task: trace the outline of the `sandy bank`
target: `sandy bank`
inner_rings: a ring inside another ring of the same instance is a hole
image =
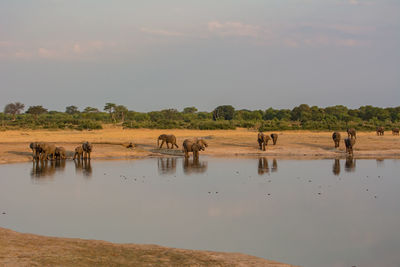
[[[267,151],[260,151],[256,142],[257,132],[245,129],[229,130],[212,130],[208,131],[190,130],[178,130],[122,129],[118,127],[110,127],[102,130],[90,131],[72,131],[68,130],[52,131],[37,130],[15,131],[8,131],[0,132],[0,163],[25,162],[31,160],[31,153],[28,144],[33,141],[41,141],[52,142],[67,149],[70,156],[74,148],[83,141],[91,141],[94,145],[93,159],[128,159],[167,155],[183,155],[179,149],[171,150],[164,149],[160,150],[156,149],[156,139],[161,133],[176,134],[180,148],[184,139],[194,137],[202,137],[208,140],[209,146],[203,155],[226,157],[239,156],[262,156],[282,158],[330,158],[345,157],[343,140],[339,149],[335,149],[330,132],[292,131],[275,131],[280,135],[276,146],[268,145]],[[377,136],[375,132],[359,132],[355,149],[355,158],[400,158],[400,137],[389,134],[382,136]],[[127,149],[122,144],[133,142],[138,145],[136,149]],[[342,139],[347,135],[343,131]]]
[[[109,266],[222,266],[258,266],[277,267],[292,266],[239,253],[227,253],[170,248],[154,245],[116,244],[103,241],[76,239],[47,237],[29,234],[18,233],[4,228],[0,228],[0,266]]]

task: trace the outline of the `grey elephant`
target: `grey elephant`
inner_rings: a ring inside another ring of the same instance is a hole
[[[38,142],[31,142],[29,146],[32,151],[32,159],[35,160],[39,159],[41,151],[40,147]]]
[[[392,131],[392,135],[399,135],[399,128],[393,128]]]
[[[183,143],[183,151],[185,155],[185,158],[189,158],[189,152],[192,152],[193,154],[193,158],[197,158],[199,157],[199,153],[200,151],[204,151],[207,146],[208,148],[208,145],[206,141],[202,139],[185,139]]]
[[[273,145],[276,145],[278,137],[278,134],[273,133],[271,134],[270,135],[270,136],[273,142]]]
[[[337,148],[340,146],[341,134],[339,132],[335,132],[332,134],[332,138],[334,142],[335,146],[335,148]]]
[[[163,134],[159,136],[157,140],[157,147],[162,148],[165,142],[167,147],[169,150],[169,144],[171,144],[171,150],[175,145],[177,149],[178,147],[178,145],[176,143],[176,139],[175,135],[171,135]],[[161,145],[159,145],[159,141],[162,140]]]
[[[82,145],[83,153],[83,158],[85,159],[89,159],[90,161],[92,149],[93,148],[91,143],[89,142],[84,142]]]
[[[353,148],[355,144],[355,138],[348,138],[344,139],[344,141],[346,149],[346,153],[350,155],[353,155]]]
[[[38,148],[40,151],[40,160],[48,160],[51,155],[53,161],[54,159],[55,161],[55,154],[56,146],[52,144],[44,143],[40,143],[38,144]]]
[[[259,133],[258,134],[257,140],[259,145],[260,150],[261,150],[265,151],[269,140],[271,139],[270,136],[264,134],[264,133],[261,132]]]
[[[347,133],[349,138],[356,138],[356,130],[353,128],[347,128]]]
[[[56,159],[60,159],[62,160],[66,159],[66,149],[63,147],[56,147],[55,153],[55,157]]]
[[[77,146],[79,147],[76,147],[74,151],[75,151],[74,155],[73,160],[78,159],[78,160],[83,159],[83,150],[82,146]]]
[[[377,127],[376,130],[377,135],[379,136],[383,136],[384,134],[384,128],[382,127]]]

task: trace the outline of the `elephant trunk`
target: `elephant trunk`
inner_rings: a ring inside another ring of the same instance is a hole
[[[160,139],[158,137],[157,142],[157,148],[159,148],[159,141]]]

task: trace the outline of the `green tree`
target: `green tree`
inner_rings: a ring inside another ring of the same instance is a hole
[[[106,103],[104,107],[104,111],[108,112],[109,113],[111,118],[114,122],[114,123],[116,122],[115,113],[115,109],[117,105],[113,103]]]
[[[28,114],[34,115],[33,116],[36,121],[38,117],[38,116],[42,114],[47,113],[48,111],[47,109],[40,105],[36,105],[38,106],[30,106],[26,112]]]
[[[117,118],[123,122],[125,121],[125,117],[128,112],[128,110],[125,106],[121,105],[119,105],[114,108],[115,112]]]
[[[21,113],[21,112],[25,107],[25,105],[19,102],[14,102],[16,103],[10,103],[5,106],[4,111],[5,114],[11,114],[13,118],[12,120],[15,121],[16,119],[16,115]]]
[[[67,106],[66,109],[65,113],[72,115],[75,114],[79,113],[79,111],[77,107],[72,105],[73,106]]]
[[[183,109],[183,113],[186,114],[193,114],[197,112],[199,110],[195,107],[187,107]]]
[[[233,106],[229,105],[221,105],[223,106],[219,106],[213,110],[213,119],[214,121],[223,118],[221,119],[228,120],[232,120],[234,117],[235,110]]]
[[[85,113],[99,113],[100,111],[96,108],[88,106],[89,107],[87,107],[82,111]]]

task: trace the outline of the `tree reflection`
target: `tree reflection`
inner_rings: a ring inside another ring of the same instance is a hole
[[[177,173],[176,172],[176,160],[178,160],[174,157],[167,157],[165,158],[158,158],[158,170],[159,174],[164,175],[171,174],[169,175]]]
[[[203,173],[207,171],[207,169],[208,165],[206,161],[200,161],[199,158],[197,158],[190,160],[189,158],[185,158],[183,162],[183,170],[185,174],[189,175],[195,173],[193,174],[199,173]]]

